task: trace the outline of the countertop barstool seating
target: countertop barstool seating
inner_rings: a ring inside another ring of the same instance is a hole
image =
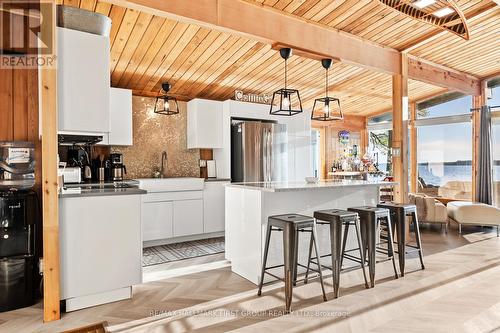
[[[364,247],[368,254],[365,258],[367,259],[368,263],[371,287],[374,287],[375,283],[375,274],[376,254],[377,250],[382,251],[387,254],[388,260],[392,260],[393,267],[396,280],[398,277],[396,266],[392,239],[393,240],[391,219],[389,210],[384,208],[365,206],[361,207],[356,207],[348,208],[348,211],[350,211],[358,213],[361,221],[361,233]],[[377,248],[377,233],[383,223],[387,230],[387,249]]]
[[[359,222],[359,216],[357,213],[337,209],[323,210],[314,212],[314,217],[316,220],[316,224],[323,225],[329,225],[330,231],[330,240],[331,250],[330,254],[320,256],[320,258],[331,256],[332,266],[321,266],[325,268],[332,270],[333,279],[334,297],[337,298],[339,294],[340,273],[342,269],[342,259],[345,257],[360,264],[363,274],[366,288],[369,288],[365,268],[365,263],[363,247],[361,237]],[[345,252],[349,229],[352,224],[355,228],[358,246],[359,247]],[[309,254],[308,267],[306,273],[304,282],[307,283],[309,268],[310,263],[314,263],[320,268],[318,258],[311,258],[313,244],[311,239],[309,250]],[[359,251],[360,257],[358,258],[345,253],[352,251]],[[342,226],[344,226],[344,234],[342,240]]]
[[[317,241],[316,223],[312,217],[296,214],[286,214],[282,215],[269,216],[268,220],[262,268],[258,290],[258,296],[261,295],[264,279],[264,275],[267,274],[279,280],[285,280],[285,300],[286,312],[290,312],[293,286],[298,281],[296,280],[298,265],[306,267],[297,263],[298,253],[298,242],[299,232],[311,232],[311,242],[314,244],[316,256],[319,256]],[[283,237],[284,265],[266,267],[269,248],[271,235],[272,231],[283,231]],[[284,267],[284,279],[282,279],[266,270]],[[323,282],[322,272],[319,268],[318,271],[324,301],[327,300]]]
[[[423,258],[423,249],[422,249],[416,205],[410,204],[404,204],[388,202],[384,202],[378,205],[377,207],[389,209],[395,225],[397,238],[398,256],[401,276],[404,276],[406,254],[412,252],[418,251],[422,270],[425,269]],[[408,245],[406,243],[406,216],[410,216],[412,221],[414,234],[415,234],[416,246]],[[407,247],[413,248],[407,252]]]

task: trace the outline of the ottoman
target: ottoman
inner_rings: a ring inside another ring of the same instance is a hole
[[[459,233],[461,233],[461,225],[492,226],[497,226],[497,237],[499,236],[500,216],[500,209],[486,204],[463,201],[453,201],[448,203],[447,207],[447,211],[449,219],[456,222],[459,226]]]

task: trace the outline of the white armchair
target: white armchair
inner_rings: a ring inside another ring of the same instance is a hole
[[[417,210],[418,218],[420,223],[438,223],[445,226],[447,232],[449,223],[448,215],[446,206],[442,203],[434,198],[423,194],[413,194],[409,193],[409,199],[410,203],[417,205]]]

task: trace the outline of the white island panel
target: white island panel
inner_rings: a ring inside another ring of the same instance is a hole
[[[392,184],[385,182],[364,182],[360,181],[350,182],[321,182],[317,184],[294,183],[263,183],[231,184],[226,187],[226,258],[231,261],[232,271],[256,284],[259,280],[264,249],[267,220],[269,216],[282,214],[293,213],[313,216],[314,211],[333,208],[344,209],[351,207],[367,205],[376,205],[379,200],[379,186]],[[268,258],[268,266],[283,264],[283,248],[282,234],[278,232],[273,232]],[[329,226],[318,226],[319,245],[321,254],[330,253]],[[299,238],[299,262],[306,263],[310,233],[300,233]],[[354,228],[351,228],[347,249],[353,248],[356,243]]]

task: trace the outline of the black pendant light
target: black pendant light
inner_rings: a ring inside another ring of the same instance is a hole
[[[340,100],[338,98],[328,97],[328,87],[329,89],[328,80],[329,69],[332,64],[332,59],[323,59],[321,62],[323,67],[325,68],[325,97],[321,98],[315,99],[312,110],[311,115],[311,120],[325,121],[343,120],[343,115],[340,104]]]
[[[168,96],[167,94],[171,87],[170,83],[163,83],[162,85],[163,95],[160,90],[160,95],[157,97],[155,105],[154,113],[165,115],[172,115],[179,114],[179,110],[178,103],[175,97]]]
[[[273,97],[271,102],[270,115],[292,116],[303,112],[299,91],[295,89],[291,89],[287,88],[287,60],[292,54],[292,50],[289,48],[283,48],[279,50],[281,56],[285,61],[285,83],[284,88],[278,90],[273,93]]]

